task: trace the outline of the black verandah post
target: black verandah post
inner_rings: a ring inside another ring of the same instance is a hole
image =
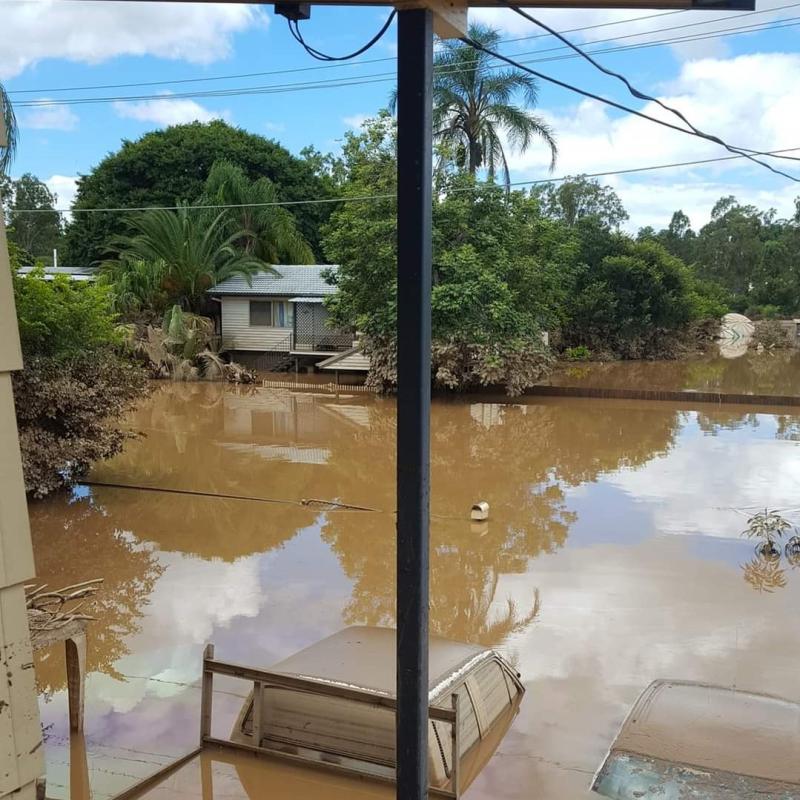
[[[398,12],[398,182],[397,186],[398,244],[397,481],[397,707],[396,730],[398,800],[421,800],[427,797],[429,532],[429,439],[430,399],[432,152],[432,74],[433,40],[431,11],[423,9],[411,9]]]

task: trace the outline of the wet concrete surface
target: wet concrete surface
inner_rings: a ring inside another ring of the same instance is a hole
[[[485,396],[435,401],[432,413],[432,487],[431,628],[437,635],[494,646],[518,666],[527,690],[519,715],[490,763],[467,792],[467,798],[589,799],[588,787],[632,702],[656,678],[692,679],[800,699],[796,677],[800,654],[800,571],[785,559],[775,566],[755,560],[752,542],[739,538],[749,513],[769,505],[800,523],[800,416],[710,407],[688,410],[663,403],[535,398],[513,403]],[[30,506],[38,578],[59,586],[102,575],[106,579],[90,630],[86,722],[87,776],[70,769],[64,666],[61,650],[42,654],[36,665],[47,737],[48,797],[80,797],[81,779],[102,800],[197,745],[199,729],[199,672],[203,644],[213,640],[220,659],[267,666],[349,624],[394,624],[394,401],[360,394],[338,396],[217,385],[163,384],[129,421],[144,436],[92,474],[92,486]],[[378,791],[372,786],[304,776],[283,765],[251,763],[245,781],[235,765],[214,763],[214,797],[309,796],[328,798]],[[232,679],[216,681],[214,734],[227,735],[248,688]],[[490,520],[483,525],[469,522],[469,508],[477,499],[490,502]],[[189,766],[171,792],[199,798]],[[312,780],[315,789],[292,795],[291,781]],[[375,511],[347,511],[308,500],[368,507]],[[122,487],[181,490],[176,493]]]

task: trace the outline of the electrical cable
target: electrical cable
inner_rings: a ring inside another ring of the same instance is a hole
[[[313,71],[384,62],[394,62],[394,57],[364,60],[354,64],[338,63],[307,67],[196,78],[141,82],[16,90],[9,90],[9,95],[16,95],[40,93],[55,93],[69,91],[91,91],[104,89],[158,86],[216,81]],[[639,44],[593,51],[598,53],[615,52],[626,49],[643,48],[699,39],[713,38],[747,32],[755,32],[789,26],[776,23],[793,21],[798,17],[789,18],[703,32],[695,36],[651,41]],[[712,24],[712,19],[697,22],[642,31],[624,35],[592,40],[585,43],[590,45],[652,35],[664,32]],[[563,32],[583,31],[679,13],[686,11],[675,11],[569,29]],[[795,2],[759,11],[732,15],[724,19],[729,20],[798,7],[800,3]],[[524,55],[552,52],[568,48],[560,46],[555,48],[517,53],[513,57],[518,58]],[[531,36],[500,40],[504,43],[529,39],[544,38],[550,34],[544,33]],[[214,96],[202,94],[170,95],[170,97],[199,96]],[[537,63],[558,59],[544,58],[524,63]],[[379,73],[361,77],[389,76],[394,73]],[[110,102],[126,98],[98,98]],[[149,95],[146,99],[162,97],[164,95]],[[55,99],[47,104],[60,104]],[[286,84],[301,86],[303,84]],[[222,90],[230,92],[235,90]]]
[[[397,12],[395,8],[392,10],[382,27],[366,44],[357,50],[349,54],[341,56],[332,56],[315,49],[306,43],[300,30],[298,21],[287,18],[287,21],[290,32],[296,40],[306,51],[310,55],[314,58],[321,61],[349,61],[367,51],[377,43],[385,34],[394,20]]]
[[[636,88],[625,75],[607,68],[582,49],[553,28],[506,0],[500,0],[512,11],[545,30],[590,63],[601,72],[617,79],[624,84],[632,96],[640,100],[653,103],[676,116],[684,123],[697,135],[721,145],[732,152],[755,153],[753,149],[730,146],[721,139],[698,128],[679,110],[665,103],[659,99]]]
[[[800,179],[769,164],[756,158],[751,152],[760,155],[767,155],[760,151],[753,151],[749,152],[730,146],[718,137],[693,130],[689,130],[649,115],[625,105],[593,93],[528,67],[488,48],[476,41],[468,37],[461,37],[461,41],[469,46],[481,51],[508,64],[543,80],[575,93],[654,123],[691,136],[695,136],[721,145],[730,152],[743,156],[776,174],[795,182],[800,182]]]
[[[395,72],[374,73],[352,78],[330,78],[317,81],[262,85],[215,90],[210,89],[168,94],[150,94],[56,99],[48,98],[25,100],[15,103],[16,108],[38,108],[63,105],[85,105],[124,102],[138,102],[148,100],[172,100],[190,98],[214,98],[286,93],[324,88],[337,88],[393,81],[395,77]],[[790,17],[783,21],[788,24],[763,23],[687,36],[601,49],[589,51],[593,54],[624,52],[678,43],[683,43],[746,33],[754,33],[780,28],[797,26],[799,17]],[[562,55],[541,58],[527,59],[520,62],[526,64],[546,63],[579,57],[575,52]],[[440,71],[434,74],[456,74],[462,70],[455,68],[451,70]],[[514,59],[532,52],[549,52],[545,50],[514,54]],[[591,44],[614,40],[593,40]],[[566,47],[558,47],[551,50],[566,50]],[[636,35],[644,35],[658,31],[651,31]],[[659,31],[671,30],[666,28]]]
[[[136,213],[148,211],[171,211],[183,208],[190,210],[206,210],[269,207],[280,207],[310,204],[324,204],[396,199],[394,194],[381,194],[379,195],[342,196],[334,198],[311,198],[311,199],[250,204],[230,204],[179,206],[157,206],[54,209],[29,209],[9,210],[13,215],[26,214],[49,213],[69,214],[78,213]],[[585,178],[596,178],[630,174],[691,166],[697,166],[746,158],[745,153],[704,159],[590,173],[580,173]],[[509,186],[514,187],[538,185],[568,181],[575,176],[561,176],[553,178],[510,182]],[[761,155],[774,156],[781,153],[799,151],[800,146],[771,151],[764,151]],[[454,193],[478,191],[486,187],[477,186],[454,189]]]

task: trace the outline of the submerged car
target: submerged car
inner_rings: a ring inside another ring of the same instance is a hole
[[[666,800],[800,800],[800,705],[780,698],[723,687],[689,682],[660,680],[652,683],[636,701],[594,780],[593,791],[614,800],[638,800],[649,798]]]
[[[231,743],[322,765],[392,781],[395,767],[395,630],[386,628],[350,627],[299,652],[258,675],[253,670],[239,676],[254,679],[254,690],[244,703],[231,735]],[[432,789],[456,797],[469,785],[494,752],[516,714],[524,689],[513,667],[492,649],[431,637],[429,648],[429,776]]]

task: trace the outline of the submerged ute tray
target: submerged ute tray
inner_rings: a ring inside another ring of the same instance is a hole
[[[204,659],[202,741],[231,746],[391,782],[395,776],[395,712],[396,630],[376,627],[351,627],[320,641],[265,670],[216,661],[210,645]],[[431,637],[429,643],[429,708],[428,763],[431,788],[438,794],[458,798],[492,755],[517,712],[524,690],[515,671],[500,655],[488,648]],[[243,704],[228,741],[210,737],[210,682],[217,673],[252,681],[252,690]]]
[[[651,684],[636,701],[594,780],[592,789],[599,794],[614,800],[635,800],[652,797],[664,800],[796,800],[800,797],[800,705],[780,698],[698,683],[660,680]]]

